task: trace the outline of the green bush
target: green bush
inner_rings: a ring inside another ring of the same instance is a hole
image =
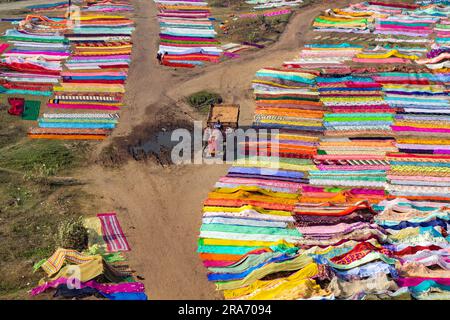
[[[222,102],[222,98],[219,94],[211,92],[205,91],[201,91],[190,95],[187,99],[187,100],[191,107],[198,109],[208,106],[211,104],[218,104]]]
[[[59,224],[58,229],[56,236],[56,246],[67,249],[74,249],[80,251],[82,251],[86,249],[88,245],[88,232],[84,225],[81,217],[77,218],[71,218],[68,220],[64,221]]]

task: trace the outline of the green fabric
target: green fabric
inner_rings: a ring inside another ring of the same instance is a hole
[[[358,19],[347,21],[338,21],[326,20],[321,18],[317,18],[313,21],[326,24],[339,25],[354,24],[358,23],[362,23],[367,24],[367,19],[363,18],[364,19]]]
[[[35,263],[33,266],[34,271],[32,272],[36,272],[42,265],[43,264],[48,260],[44,258],[44,259],[41,260]]]
[[[26,100],[24,106],[24,111],[22,115],[22,119],[25,120],[32,120],[34,121],[38,119],[40,111],[40,106],[41,102],[40,101]]]
[[[31,42],[36,41],[36,39],[28,37],[8,36],[0,36],[0,40],[7,41],[18,41]],[[39,42],[52,43],[67,43],[69,42],[68,39],[59,39],[45,38],[41,38],[40,37]]]
[[[105,250],[103,246],[102,247],[96,244],[91,246],[84,252],[88,255],[95,255],[100,254],[106,262],[111,263],[123,261],[125,261],[125,259],[122,254],[121,252],[109,253],[105,252]]]
[[[287,229],[268,227],[239,226],[235,225],[229,225],[210,223],[212,224],[203,224],[200,231],[230,232],[229,233],[254,234],[283,235],[290,236],[294,236],[301,237],[300,232],[296,229]]]

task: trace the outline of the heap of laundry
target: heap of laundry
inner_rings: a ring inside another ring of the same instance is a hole
[[[35,296],[52,290],[55,298],[77,299],[92,296],[114,300],[147,300],[144,284],[135,281],[132,272],[126,264],[122,252],[129,251],[130,247],[120,225],[115,213],[103,213],[94,217],[86,218],[84,223],[89,232],[88,248],[82,252],[72,249],[58,248],[52,256],[35,264],[34,270],[42,269],[47,275],[39,281],[39,285],[31,290],[31,295]]]
[[[206,62],[211,62],[215,63],[219,61],[222,50],[219,46],[219,42],[216,38],[217,33],[214,28],[209,7],[207,1],[185,0],[187,1],[169,0],[154,0],[158,6],[158,19],[160,26],[160,43],[158,52],[162,55],[162,64],[167,66],[191,68],[202,65]]]
[[[272,130],[268,137],[242,144],[248,157],[238,159],[224,177],[220,178],[204,203],[203,222],[200,230],[198,252],[208,271],[208,278],[229,299],[448,299],[450,290],[448,222],[450,154],[448,77],[447,61],[450,52],[445,43],[447,37],[448,7],[443,3],[424,6],[402,2],[390,3],[370,1],[339,9],[327,10],[313,21],[314,31],[322,32],[302,48],[299,55],[278,68],[265,68],[258,71],[253,82],[256,107],[253,128]],[[260,152],[269,146],[276,146],[276,152]]]

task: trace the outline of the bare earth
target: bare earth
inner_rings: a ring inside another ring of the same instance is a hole
[[[98,196],[99,202],[96,206],[102,207],[104,212],[117,211],[132,249],[128,256],[130,264],[143,279],[150,299],[221,299],[220,295],[215,292],[214,285],[206,280],[206,271],[196,253],[198,232],[201,224],[202,203],[211,187],[228,170],[226,165],[198,165],[163,167],[151,162],[131,161],[117,169],[109,169],[94,164],[76,173],[76,177],[89,181],[85,191]],[[252,78],[258,69],[269,66],[279,66],[282,61],[294,57],[302,44],[310,38],[310,25],[313,19],[321,10],[354,1],[327,1],[307,7],[294,16],[278,42],[269,48],[247,54],[239,59],[226,61],[222,63],[192,70],[175,70],[158,66],[155,57],[157,49],[159,28],[156,18],[156,6],[152,0],[142,1],[134,0],[136,28],[134,35],[133,59],[127,84],[127,106],[121,113],[120,124],[114,132],[115,139],[139,134],[140,128],[171,120],[176,115],[181,115],[187,119],[202,119],[201,115],[197,114],[181,101],[185,96],[204,89],[219,92],[227,103],[239,103],[241,107],[240,125],[251,124],[253,110],[253,101],[250,87]],[[92,157],[96,158],[102,148],[112,142],[108,139],[97,147]]]

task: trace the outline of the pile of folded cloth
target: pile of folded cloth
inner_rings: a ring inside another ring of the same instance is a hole
[[[205,203],[199,242],[200,256],[208,270],[208,279],[230,299],[447,299],[450,288],[447,223],[448,217],[450,152],[446,149],[450,142],[447,136],[448,72],[445,63],[449,51],[446,46],[439,43],[432,45],[435,27],[445,29],[444,7],[425,7],[404,3],[363,2],[341,10],[333,9],[314,21],[314,27],[323,31],[374,32],[382,25],[387,34],[377,34],[368,45],[350,35],[344,43],[316,43],[305,46],[298,57],[284,63],[282,68],[266,68],[258,71],[253,84],[256,104],[254,129],[281,129],[272,139],[246,143],[246,151],[254,151],[268,143],[277,144],[282,152],[260,159],[248,158],[249,163],[240,158],[219,181]],[[294,141],[298,144],[297,159],[314,160],[310,168],[288,165],[284,158]],[[394,20],[408,32],[418,27],[426,29],[426,35],[400,34],[388,26]],[[331,21],[340,26],[331,29]]]
[[[222,51],[219,42],[216,38],[217,33],[214,29],[213,23],[210,17],[210,10],[206,1],[189,0],[182,1],[176,0],[154,0],[158,6],[158,19],[160,26],[160,43],[158,52],[162,55],[162,64],[167,66],[192,68],[196,66],[202,65],[206,62],[219,62]]]
[[[72,249],[58,248],[50,258],[41,260],[34,265],[35,271],[42,269],[47,275],[40,280],[38,286],[32,289],[30,293],[34,296],[53,290],[55,298],[78,299],[93,296],[114,300],[147,300],[144,284],[135,281],[132,272],[126,262],[123,252],[131,250],[114,212],[105,214],[99,214],[95,217],[85,218],[84,223],[89,232],[88,244],[87,249],[82,252]]]
[[[93,140],[101,140],[106,138],[117,125],[119,116],[117,112],[124,106],[122,102],[125,91],[125,84],[131,59],[131,52],[132,48],[131,35],[134,30],[134,25],[133,21],[122,15],[98,13],[83,7],[79,21],[75,26],[66,32],[65,37],[70,43],[72,49],[71,54],[64,65],[65,69],[61,73],[62,81],[53,87],[54,95],[47,105],[51,111],[44,114],[38,121],[38,127],[29,129],[30,138]],[[93,8],[92,5],[86,8]]]

